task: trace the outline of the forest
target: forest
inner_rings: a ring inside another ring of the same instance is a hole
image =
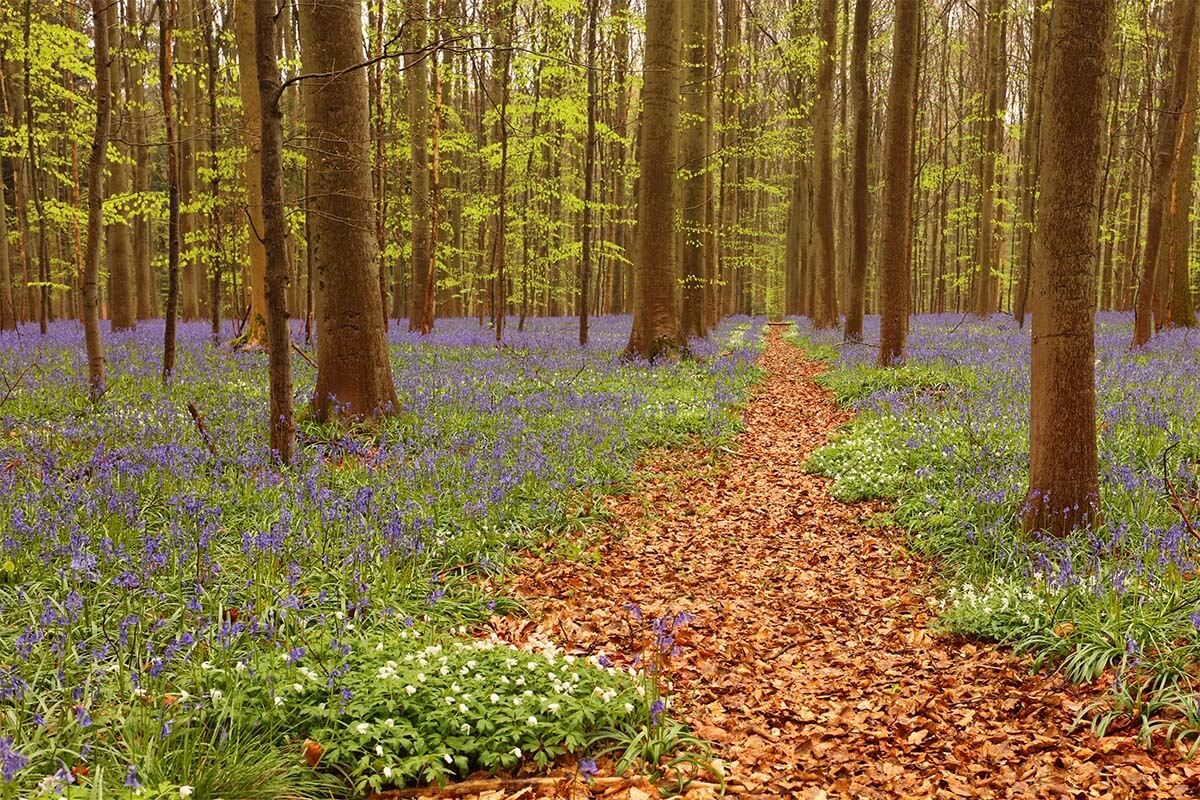
[[[1200,129],[1200,3],[1193,0],[0,0],[0,798],[236,800],[612,798],[1189,797],[1200,790],[1200,252],[1196,168]]]

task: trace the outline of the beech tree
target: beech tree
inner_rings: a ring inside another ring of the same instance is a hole
[[[886,367],[904,359],[910,306],[912,243],[912,127],[917,78],[919,7],[917,0],[898,3],[893,38],[892,72],[889,87],[884,149],[885,181],[883,192],[880,250],[881,292],[881,323],[879,365]]]
[[[813,118],[813,139],[815,172],[814,219],[816,244],[815,287],[813,321],[816,328],[834,328],[838,324],[837,291],[837,267],[834,224],[833,96],[834,92],[834,60],[837,25],[837,0],[819,0],[819,28],[820,44]],[[901,3],[897,15],[904,13],[905,3]]]
[[[848,292],[844,335],[844,339],[849,342],[861,341],[865,296],[865,281],[869,255],[870,234],[869,219],[869,186],[868,163],[870,133],[870,99],[868,94],[867,57],[870,22],[871,0],[856,0],[853,24],[853,41],[851,59],[851,92],[854,110],[853,145],[853,184],[851,188],[851,203],[850,226],[851,252],[849,260]]]
[[[636,235],[637,259],[635,263],[633,325],[625,355],[652,361],[678,353],[684,344],[677,313],[678,283],[675,253],[675,187],[679,135],[681,32],[681,0],[662,0],[648,5],[643,75],[643,106],[638,160],[640,172]]]
[[[374,205],[370,153],[370,111],[366,70],[358,68],[364,50],[360,3],[355,0],[302,0],[298,3],[303,71],[310,84],[305,94],[305,118],[310,165],[308,224],[316,297],[317,379],[312,402],[317,419],[324,421],[336,416],[353,420],[393,412],[397,405],[386,339],[385,310],[379,296],[377,241],[373,228],[358,223],[372,217]]]
[[[103,219],[103,181],[109,136],[110,121],[109,46],[107,0],[92,0],[93,35],[96,72],[96,121],[88,167],[87,249],[80,284],[82,292],[85,345],[87,353],[89,390],[93,400],[98,399],[104,390],[105,378],[104,354],[100,328],[98,277],[104,228]]]
[[[1096,225],[1108,63],[1107,48],[1115,18],[1115,0],[1056,0],[1053,6],[1040,145],[1041,180],[1031,288],[1032,319],[1029,492],[1025,502],[1024,523],[1026,530],[1045,530],[1060,536],[1096,521],[1099,504],[1095,390],[1095,266],[1100,244]]]

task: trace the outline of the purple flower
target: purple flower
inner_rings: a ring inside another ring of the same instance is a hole
[[[659,722],[659,718],[666,708],[665,702],[661,699],[656,699],[652,704],[650,710],[651,724],[656,726]]]
[[[0,737],[0,778],[6,783],[11,783],[15,780],[16,774],[27,767],[30,763],[30,759],[16,750],[14,746],[14,740],[12,736]]]
[[[137,769],[135,765],[131,764],[127,768],[124,784],[125,787],[136,790],[141,788],[142,785],[139,779]]]
[[[584,757],[579,763],[579,770],[585,781],[590,785],[598,774],[598,768],[594,759]]]

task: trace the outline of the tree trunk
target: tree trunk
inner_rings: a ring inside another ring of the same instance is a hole
[[[633,328],[624,354],[652,361],[679,352],[684,344],[677,314],[678,281],[675,254],[675,183],[678,157],[681,41],[681,0],[662,0],[648,5],[643,82],[643,105],[639,153],[640,176],[637,215],[637,260],[635,274]]]
[[[176,351],[176,327],[179,303],[179,268],[180,246],[179,215],[179,155],[173,93],[173,26],[175,14],[175,0],[156,0],[158,5],[159,27],[159,65],[160,91],[167,146],[168,220],[168,287],[165,317],[162,378],[165,384],[170,381],[174,371]]]
[[[79,279],[82,292],[82,311],[88,366],[89,393],[93,401],[98,400],[105,389],[105,362],[100,330],[98,279],[102,241],[104,236],[103,209],[104,194],[103,179],[109,138],[111,99],[109,56],[109,24],[112,15],[107,9],[109,0],[92,0],[93,35],[96,78],[96,120],[88,166],[87,242],[83,272]]]
[[[704,306],[704,287],[706,188],[706,132],[705,128],[707,63],[707,0],[683,0],[682,36],[683,40],[683,99],[681,112],[685,117],[686,126],[680,135],[679,154],[682,191],[680,216],[682,225],[682,251],[680,255],[682,271],[682,332],[685,337],[703,337],[706,332]]]
[[[1149,208],[1147,213],[1145,246],[1136,300],[1133,346],[1139,347],[1149,342],[1153,329],[1153,308],[1159,256],[1169,229],[1167,219],[1174,166],[1183,148],[1182,134],[1186,126],[1182,124],[1188,101],[1189,62],[1195,39],[1199,5],[1188,0],[1177,0],[1173,6],[1171,44],[1171,72],[1167,97],[1161,111],[1153,158]]]
[[[12,290],[9,243],[6,210],[6,195],[2,180],[0,183],[0,331],[9,331],[16,330],[17,324],[16,312]]]
[[[427,0],[408,0],[408,20],[406,24],[410,29],[405,72],[409,120],[411,167],[411,258],[408,331],[420,332],[428,271],[430,249],[428,137],[429,117],[427,56],[422,50],[427,45],[428,31],[425,21],[428,15]]]
[[[813,323],[817,329],[837,327],[838,313],[836,293],[837,267],[834,231],[834,198],[833,121],[834,61],[837,25],[837,0],[819,0],[820,49],[818,59],[816,97],[813,114],[813,137],[815,176],[814,216],[816,245],[816,293]],[[906,106],[906,113],[911,114],[911,106]]]
[[[259,111],[261,123],[261,164],[264,247],[266,254],[266,287],[270,404],[270,447],[281,463],[287,465],[293,461],[295,438],[291,365],[291,342],[286,304],[290,271],[283,189],[281,82],[276,53],[276,0],[254,0],[255,61],[259,90]],[[370,194],[368,189],[365,206],[355,219],[364,234],[369,234]],[[365,151],[359,154],[358,166],[368,182],[369,159]],[[360,36],[352,45],[357,48],[355,61],[361,59],[362,45]],[[345,115],[352,112],[340,104],[337,110]],[[372,293],[367,308],[376,307]],[[333,0],[319,0],[325,6],[332,5]],[[362,70],[355,70],[352,75],[363,76]],[[338,198],[344,205],[350,198]],[[318,348],[322,338],[318,331]]]
[[[844,339],[848,342],[862,342],[863,333],[862,328],[865,297],[865,281],[870,239],[868,210],[869,194],[868,162],[870,129],[870,99],[868,94],[867,64],[870,29],[871,0],[856,0],[853,27],[853,39],[851,61],[851,93],[854,110],[853,155],[853,168],[850,223],[851,251]]]
[[[1194,198],[1194,163],[1197,149],[1198,115],[1197,105],[1198,91],[1197,81],[1200,74],[1200,49],[1192,47],[1187,83],[1188,94],[1182,125],[1182,144],[1176,164],[1171,197],[1167,257],[1163,267],[1170,273],[1169,325],[1183,327],[1197,327],[1197,316],[1191,290],[1190,267],[1191,216]]]
[[[1053,7],[1041,137],[1041,180],[1031,293],[1032,312],[1030,463],[1030,484],[1023,517],[1026,531],[1045,530],[1060,537],[1095,521],[1099,506],[1095,400],[1095,267],[1099,244],[1097,225],[1098,182],[1101,165],[1108,44],[1115,16],[1115,0],[1058,0]]]
[[[1040,171],[1040,130],[1042,118],[1042,98],[1045,80],[1046,54],[1049,32],[1049,16],[1036,2],[1033,8],[1031,53],[1022,146],[1021,182],[1022,186],[1019,238],[1019,264],[1018,281],[1014,299],[1013,315],[1020,327],[1024,325],[1032,266],[1034,233],[1036,226],[1036,202]]]
[[[317,381],[312,405],[318,420],[370,418],[394,412],[398,404],[390,366],[383,307],[379,297],[379,265],[373,215],[370,108],[366,70],[349,68],[362,60],[363,38],[360,3],[355,0],[302,0],[298,3],[303,74],[315,75],[304,94],[308,149],[311,168],[309,175],[309,227],[316,296],[317,348]]]
[[[592,205],[594,184],[596,133],[596,31],[598,11],[598,0],[588,0],[587,65],[587,127],[584,166],[584,186],[580,280],[579,344],[586,347],[588,341],[589,293],[592,267],[593,213]]]
[[[912,245],[913,141],[913,116],[918,70],[919,2],[898,3],[893,36],[893,54],[887,108],[884,148],[885,182],[883,189],[880,252],[882,297],[879,365],[888,366],[902,361],[905,355],[910,299]]]
[[[126,221],[114,220],[103,228],[103,241],[106,251],[105,260],[109,273],[109,287],[108,308],[112,331],[130,330],[136,327],[136,311],[131,246],[130,227]],[[119,158],[108,165],[107,197],[120,196],[130,191],[129,171],[126,162],[126,146],[113,147]],[[122,98],[122,78],[121,59],[115,55],[108,62],[108,84],[111,102],[118,108],[127,108],[127,98]],[[119,8],[117,2],[108,3],[106,14],[110,39],[113,32],[120,32]]]
[[[144,83],[145,68],[138,59],[128,59],[128,84],[134,156],[133,190],[141,195],[150,191],[150,160],[147,145],[147,114]],[[158,301],[151,259],[150,222],[148,215],[139,212],[133,221],[133,270],[135,293],[136,316],[139,321],[156,317]],[[130,21],[139,19],[139,3],[135,0],[127,0],[126,19]],[[139,34],[138,46],[146,49],[146,43]]]
[[[265,289],[266,275],[266,255],[263,241],[264,231],[262,185],[262,153],[259,87],[256,69],[254,13],[255,0],[235,0],[235,25],[237,57],[239,68],[239,92],[243,113],[242,139],[246,150],[244,169],[247,192],[247,206],[244,213],[249,228],[248,239],[249,270],[244,279],[249,307],[246,313],[246,326],[237,340],[237,344],[254,347],[261,346],[265,343],[267,318]]]

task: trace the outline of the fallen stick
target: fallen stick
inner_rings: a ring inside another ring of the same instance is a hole
[[[215,458],[218,456],[215,444],[207,429],[202,416],[193,402],[187,402],[187,408],[200,434],[202,439],[210,453]]]

